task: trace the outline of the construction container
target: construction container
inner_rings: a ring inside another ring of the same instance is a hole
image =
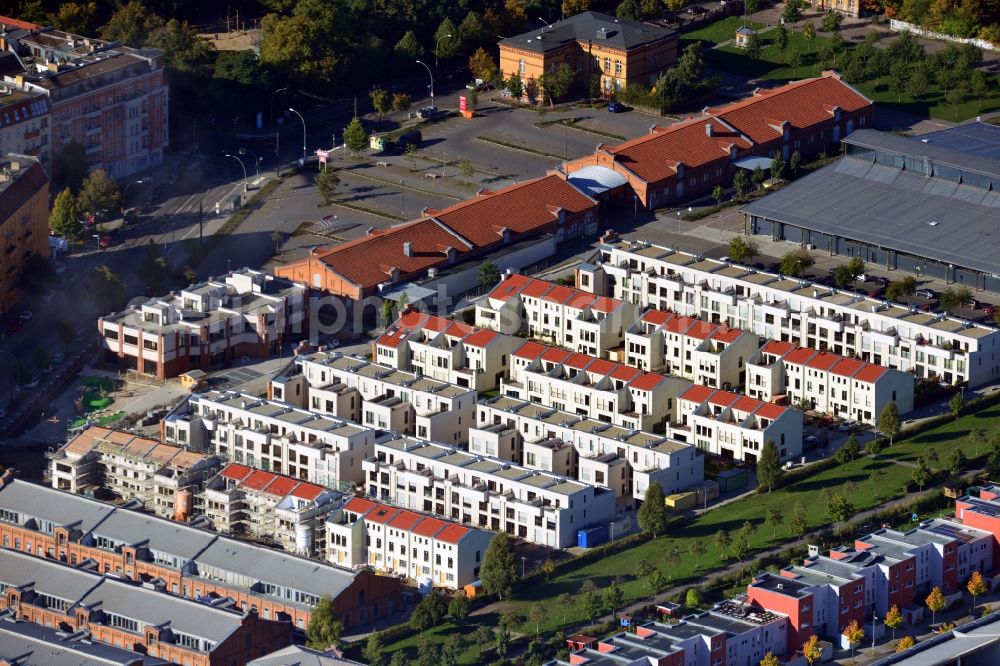
[[[592,548],[601,544],[608,540],[608,529],[607,525],[601,525],[579,530],[577,536],[577,546],[581,548]]]
[[[711,480],[706,480],[697,486],[692,487],[692,491],[696,493],[697,497],[697,505],[704,506],[709,502],[719,497],[719,484]]]
[[[676,512],[688,510],[696,507],[698,502],[698,492],[684,492],[686,493],[673,494],[665,497],[664,502],[666,507]]]
[[[748,474],[746,469],[731,469],[718,474],[716,478],[721,493],[728,493],[746,487],[748,483]]]

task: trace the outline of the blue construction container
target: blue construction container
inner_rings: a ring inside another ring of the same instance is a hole
[[[592,548],[601,544],[608,540],[608,527],[605,525],[602,525],[579,530],[577,534],[577,545],[581,548]]]

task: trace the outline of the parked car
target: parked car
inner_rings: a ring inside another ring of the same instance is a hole
[[[100,248],[104,249],[108,248],[111,244],[112,240],[112,236],[105,234],[100,237],[98,243]]]
[[[686,12],[690,15],[697,16],[703,15],[708,13],[707,9],[701,6],[696,5],[692,5],[687,8]]]
[[[27,383],[23,384],[23,388],[28,389],[33,389],[39,386],[41,380],[37,376],[28,381]]]
[[[620,104],[616,102],[612,102],[608,104],[607,109],[609,113],[619,113],[624,111],[624,107]]]
[[[935,292],[929,289],[920,289],[915,292],[916,295],[924,298],[931,299],[935,298]]]

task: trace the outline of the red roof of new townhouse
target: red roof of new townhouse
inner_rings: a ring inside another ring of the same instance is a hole
[[[553,174],[515,184],[496,191],[484,189],[471,198],[440,210],[427,209],[424,215],[434,218],[480,247],[486,247],[502,240],[502,230],[506,228],[513,234],[532,234],[544,232],[558,221],[560,209],[568,215],[581,213],[596,206],[596,202],[559,176]]]
[[[606,359],[598,358],[578,352],[573,352],[528,341],[513,352],[512,356],[532,360],[540,359],[547,362],[566,366],[589,373],[600,378],[608,377],[625,382],[629,388],[646,391],[652,390],[667,378],[664,374],[649,372],[644,373],[639,369]]]
[[[772,420],[778,419],[788,408],[732,392],[697,384],[690,387],[681,397],[682,399],[701,404],[707,401],[711,404],[730,408],[737,411],[748,413]]]
[[[791,343],[771,340],[762,347],[760,351],[779,356],[783,362],[794,365],[803,365],[812,369],[831,372],[838,375],[849,377],[861,382],[873,383],[889,370],[882,366],[828,352],[822,352],[809,348],[797,346]]]
[[[0,16],[0,24],[4,29],[17,28],[31,31],[39,29],[41,26],[25,21],[5,16]]]
[[[457,321],[415,310],[406,310],[376,341],[376,345],[396,348],[403,339],[415,331],[426,330],[436,333],[443,333],[449,336],[461,338],[472,335],[477,332],[485,332],[463,323]]]
[[[345,510],[364,515],[378,506],[376,502],[360,497],[355,496],[348,500],[344,507]]]
[[[473,529],[452,522],[413,511],[385,505],[362,498],[353,497],[344,505],[344,510],[359,514],[366,519],[378,524],[386,524],[390,527],[449,543],[456,543]]]
[[[521,345],[518,349],[514,351],[512,355],[521,358],[535,359],[540,357],[549,348],[537,342],[528,341]]]
[[[388,524],[391,527],[405,531],[410,531],[418,523],[422,520],[422,516],[414,512],[406,510],[402,510],[392,518]]]
[[[693,384],[681,397],[681,399],[691,401],[691,402],[702,403],[708,399],[711,396],[715,389],[703,385]]]
[[[283,498],[288,496],[292,496],[311,502],[325,492],[324,488],[318,485],[305,482],[293,477],[262,470],[255,469],[242,465],[231,463],[220,471],[219,475],[223,477],[237,482],[237,486]]]
[[[612,312],[621,306],[623,302],[617,299],[606,297],[600,297],[581,290],[518,274],[512,274],[507,276],[488,294],[488,298],[504,302],[515,296],[525,296],[531,298],[537,298],[579,309],[589,308],[597,312],[608,313]]]

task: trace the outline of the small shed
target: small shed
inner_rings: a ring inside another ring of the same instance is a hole
[[[749,45],[751,37],[757,34],[757,31],[747,26],[742,26],[735,32],[735,45],[739,48],[747,48]]]
[[[206,373],[200,370],[192,370],[180,375],[180,381],[182,386],[189,391],[195,391],[204,387],[207,383],[206,379],[207,377]]]

